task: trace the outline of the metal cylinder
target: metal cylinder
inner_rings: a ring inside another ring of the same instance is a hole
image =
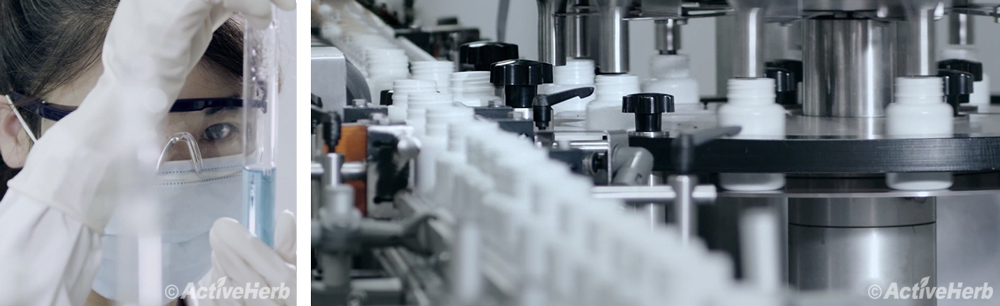
[[[656,48],[661,55],[673,54],[677,54],[681,47],[681,25],[679,21],[674,19],[669,19],[665,20],[657,20],[655,23],[655,38]]]
[[[579,14],[583,11],[578,7],[583,7],[588,5],[587,0],[571,0],[573,4],[566,10],[570,13],[576,14],[567,18],[566,23],[566,36],[567,38],[565,46],[569,57],[580,58],[588,58],[590,55],[590,38],[587,36],[591,34],[588,22],[593,22],[590,16]]]
[[[689,244],[691,240],[697,238],[698,220],[698,207],[693,198],[693,190],[698,183],[697,177],[692,175],[673,175],[668,178],[668,184],[672,186],[676,195],[672,204],[674,221],[680,233],[681,243],[685,245]]]
[[[566,4],[568,0],[537,0],[538,12],[538,17],[539,61],[545,62],[554,65],[565,65],[566,54],[564,41],[565,31],[564,16],[558,16],[565,13]]]
[[[907,20],[901,24],[899,31],[899,49],[903,55],[904,61],[903,70],[901,76],[937,76],[937,65],[934,21],[933,14],[933,10],[921,9],[912,9],[907,12],[906,16]]]
[[[346,253],[339,253],[337,254],[319,254],[319,264],[322,269],[322,282],[327,288],[334,289],[341,289],[346,287],[350,287],[352,260],[351,255]]]
[[[973,16],[962,14],[953,13],[949,15],[949,44],[956,45],[971,45],[975,44],[975,26]]]
[[[734,58],[734,77],[739,78],[761,78],[765,76],[764,40],[765,8],[757,7],[752,7],[748,8],[737,8],[736,13],[735,31],[736,35],[736,42]]]
[[[648,219],[650,229],[653,230],[666,223],[666,212],[665,203],[646,203],[643,210],[645,215]],[[664,184],[663,174],[659,172],[653,172],[649,175],[648,186],[655,186]]]
[[[809,116],[840,117],[882,117],[887,104],[891,102],[892,94],[894,59],[894,23],[865,19],[810,19],[805,22],[803,32],[804,95],[803,102],[803,114]]]
[[[321,164],[323,169],[323,173],[321,177],[322,186],[335,186],[341,184],[343,180],[341,172],[342,167],[345,162],[343,154],[335,153],[329,153],[321,158]]]
[[[811,199],[789,199],[789,281],[798,290],[835,290],[858,296],[866,296],[874,285],[886,290],[894,281],[900,287],[908,287],[920,283],[923,278],[929,277],[928,287],[933,287],[936,282],[936,198],[815,198]],[[934,300],[923,300],[920,305],[934,305]]]
[[[623,74],[629,72],[629,51],[628,22],[625,18],[628,12],[628,9],[632,1],[626,0],[594,0],[598,13],[600,28],[600,40],[599,38],[600,51],[597,55],[597,62],[601,73]]]
[[[794,60],[802,60],[802,23],[796,23],[787,24],[777,23],[767,23],[765,26],[765,57],[766,61],[791,59]]]

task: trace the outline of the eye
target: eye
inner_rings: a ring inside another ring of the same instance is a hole
[[[236,126],[231,123],[218,123],[210,126],[206,128],[201,136],[202,140],[212,141],[216,141],[221,140],[226,138],[236,130]]]

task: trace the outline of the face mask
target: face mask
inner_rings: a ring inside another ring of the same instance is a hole
[[[209,232],[216,219],[223,217],[239,218],[242,212],[241,201],[243,155],[203,159],[200,173],[196,173],[192,160],[163,162],[157,175],[160,180],[157,189],[160,206],[160,227],[162,231],[162,286],[174,285],[184,289],[189,282],[196,282],[206,274],[211,267]],[[120,232],[116,227],[116,216],[112,216],[103,238],[103,258],[93,285],[95,291],[108,299],[117,300],[117,279],[117,245],[136,240],[133,234]],[[164,304],[170,301],[164,297]]]

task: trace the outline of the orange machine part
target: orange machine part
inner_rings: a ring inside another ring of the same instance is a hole
[[[360,124],[345,124],[341,126],[341,133],[338,145],[334,148],[334,152],[344,155],[345,162],[364,162],[367,157],[367,126]],[[363,216],[367,216],[367,203],[366,182],[362,180],[356,180],[344,182],[354,187],[355,201],[355,207],[360,211]]]

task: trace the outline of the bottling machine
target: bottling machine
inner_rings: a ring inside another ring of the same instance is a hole
[[[1000,18],[1000,6],[959,0],[538,0],[538,58],[521,58],[518,45],[482,39],[478,30],[444,21],[441,27],[411,27],[414,0],[400,14],[370,1],[314,1],[312,62],[313,192],[313,303],[317,305],[902,305],[997,305],[991,285],[1000,281],[1000,196],[1000,112],[992,102],[982,54],[976,54],[974,18]],[[693,18],[716,18],[717,62],[721,95],[698,97],[679,31]],[[630,75],[629,23],[655,22],[655,47],[650,80]],[[935,23],[947,23],[947,46],[937,44]]]

